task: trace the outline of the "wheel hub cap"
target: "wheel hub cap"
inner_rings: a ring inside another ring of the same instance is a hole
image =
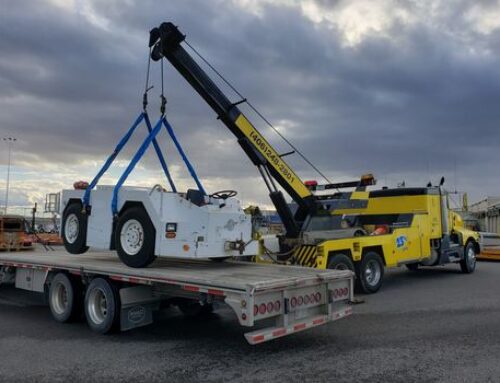
[[[65,236],[67,241],[71,244],[75,242],[78,236],[79,230],[79,224],[78,217],[74,214],[70,214],[67,218],[65,224]]]
[[[138,253],[141,249],[143,245],[144,241],[144,230],[140,222],[136,220],[132,219],[125,223],[121,230],[120,235],[120,242],[123,249],[126,253],[130,255],[134,255]]]
[[[372,260],[368,262],[365,272],[365,278],[368,284],[372,286],[375,286],[379,281],[381,277],[381,271],[379,266],[378,263]]]

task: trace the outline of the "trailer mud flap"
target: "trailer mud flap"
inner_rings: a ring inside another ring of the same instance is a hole
[[[138,327],[146,326],[153,322],[153,311],[158,310],[159,308],[159,299],[153,296],[151,288],[148,286],[137,286],[119,289],[121,303],[120,318],[120,331],[126,331]]]

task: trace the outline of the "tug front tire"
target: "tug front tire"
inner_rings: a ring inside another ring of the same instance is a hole
[[[146,211],[142,207],[134,206],[126,210],[118,219],[115,234],[115,242],[118,255],[122,262],[130,267],[137,268],[146,267],[154,261],[155,257],[155,243],[156,233],[153,225]]]
[[[65,249],[72,254],[80,254],[84,253],[88,250],[88,246],[86,245],[87,227],[87,215],[82,212],[81,204],[73,202],[68,205],[63,214],[62,225],[62,237]]]

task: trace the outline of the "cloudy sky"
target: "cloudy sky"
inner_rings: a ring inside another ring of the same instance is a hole
[[[174,21],[187,36],[188,41],[210,61],[333,181],[357,178],[360,174],[373,172],[381,185],[394,186],[405,179],[407,185],[422,185],[446,175],[448,189],[467,191],[471,200],[500,194],[500,128],[500,6],[498,1],[442,1],[238,0],[129,1],[95,0],[0,0],[0,137],[11,136],[18,138],[13,153],[10,205],[26,206],[43,199],[45,194],[68,187],[77,179],[90,180],[140,110],[146,69],[148,30],[164,21]],[[245,203],[269,204],[265,187],[232,136],[190,86],[167,63],[165,73],[168,117],[208,191],[236,188]],[[131,176],[130,184],[151,185],[166,182],[152,151]],[[180,190],[193,184],[166,135],[160,139]],[[102,184],[115,181],[145,134],[140,129]],[[152,67],[154,88],[149,96],[152,120],[158,117],[159,66]],[[0,205],[4,204],[7,155],[6,145],[0,141]],[[249,111],[249,117],[281,152],[290,149]],[[305,180],[318,177],[298,156],[289,156],[289,162]],[[227,93],[235,102],[239,98],[227,89]]]

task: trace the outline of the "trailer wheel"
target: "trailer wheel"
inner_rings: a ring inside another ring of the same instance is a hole
[[[82,304],[82,285],[76,281],[70,279],[66,274],[61,272],[55,275],[51,282],[49,290],[48,299],[49,306],[53,317],[57,322],[65,323],[79,318],[81,314]]]
[[[345,270],[349,270],[354,271],[354,265],[351,259],[347,255],[343,254],[331,254],[333,255],[329,257],[329,259],[327,267],[328,269]]]
[[[113,284],[102,278],[94,278],[87,289],[85,296],[85,301],[84,305],[87,322],[90,328],[94,331],[102,334],[106,334],[110,332],[115,328],[119,321],[120,313],[120,304],[118,292],[116,288]]]
[[[380,255],[375,252],[370,251],[363,255],[362,260],[355,265],[356,273],[356,283],[357,289],[367,294],[376,293],[381,288],[384,272],[384,266]]]
[[[87,216],[82,213],[82,209],[80,203],[71,203],[64,211],[62,223],[62,236],[65,249],[72,254],[81,254],[86,252],[90,247],[86,246],[87,224]]]
[[[141,207],[134,206],[126,210],[119,218],[115,234],[115,241],[118,255],[124,264],[130,267],[139,268],[146,267],[155,260],[155,238],[156,236],[154,227],[146,211]]]
[[[208,303],[206,304],[202,304],[198,301],[193,300],[189,299],[184,299],[186,300],[178,301],[177,305],[179,309],[185,316],[192,317],[196,317],[205,315],[209,314],[213,312],[213,305]]]
[[[469,274],[474,272],[476,265],[476,254],[474,244],[472,241],[469,241],[466,246],[464,252],[464,259],[460,261],[461,272]]]

